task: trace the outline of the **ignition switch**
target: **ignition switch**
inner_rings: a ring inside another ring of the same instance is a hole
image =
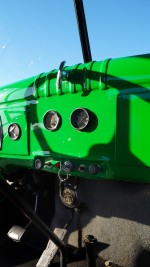
[[[68,173],[72,171],[73,169],[73,165],[71,161],[65,161],[62,165],[62,170]]]

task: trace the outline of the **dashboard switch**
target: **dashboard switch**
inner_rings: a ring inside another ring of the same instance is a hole
[[[72,171],[73,167],[73,165],[71,161],[65,161],[62,165],[62,170],[68,173]]]
[[[81,172],[85,172],[86,168],[86,166],[82,164],[79,166],[79,171]]]
[[[36,169],[39,170],[41,169],[43,164],[42,163],[41,159],[38,158],[36,159],[34,164]]]
[[[89,172],[94,175],[95,175],[100,171],[100,167],[98,165],[94,164],[93,164],[89,166]]]

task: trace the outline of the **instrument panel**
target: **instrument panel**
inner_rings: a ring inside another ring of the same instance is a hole
[[[16,140],[18,140],[21,136],[21,130],[20,126],[16,123],[13,123],[9,125],[8,130],[8,134],[11,139],[15,141]]]
[[[51,110],[47,112],[44,116],[43,121],[44,125],[47,130],[54,131],[58,129],[60,125],[61,121],[61,117],[58,112],[54,111],[55,110]]]
[[[72,126],[77,130],[81,131],[86,130],[90,123],[90,115],[88,110],[84,108],[78,108],[74,110],[71,115],[70,121]]]
[[[1,144],[0,157],[1,167],[8,166],[10,170],[13,167],[19,166],[30,168],[35,168],[57,173],[60,170],[68,175],[78,175],[84,177],[128,179],[149,182],[149,168],[150,164],[149,157],[149,146],[150,148],[149,136],[150,130],[149,125],[145,119],[149,113],[150,93],[148,81],[150,61],[142,57],[130,57],[122,59],[106,60],[102,62],[91,62],[87,64],[79,64],[72,66],[67,66],[62,70],[61,81],[58,87],[56,82],[58,74],[58,70],[54,70],[0,88],[1,103],[0,107],[1,125]],[[133,85],[133,76],[136,81]],[[51,162],[56,160],[56,165]],[[135,96],[135,84],[137,89]],[[130,68],[135,65],[136,69]]]

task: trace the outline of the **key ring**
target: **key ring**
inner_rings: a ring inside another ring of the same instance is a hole
[[[62,171],[61,167],[58,172],[58,177],[61,183],[62,182],[66,182],[68,180],[69,176],[69,175],[66,171],[66,178],[63,178],[61,175],[61,169]],[[62,174],[63,176],[65,175],[63,174]]]

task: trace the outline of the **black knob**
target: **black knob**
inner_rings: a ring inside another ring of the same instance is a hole
[[[95,175],[100,171],[100,167],[98,165],[94,164],[93,164],[89,166],[89,172],[94,175]]]

